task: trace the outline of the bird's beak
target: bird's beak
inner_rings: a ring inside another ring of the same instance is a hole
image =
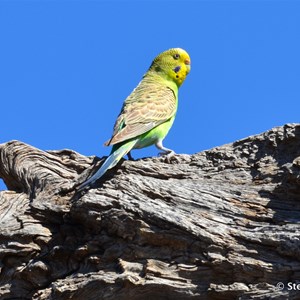
[[[190,60],[189,59],[185,59],[184,63],[187,65],[190,65]]]
[[[190,59],[185,59],[184,62],[186,66],[187,72],[188,73],[189,73],[191,68],[190,63],[191,65]]]

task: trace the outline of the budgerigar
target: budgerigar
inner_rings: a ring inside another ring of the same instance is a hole
[[[116,121],[111,139],[104,144],[107,146],[113,145],[111,153],[96,173],[90,178],[79,186],[77,190],[82,190],[89,186],[102,176],[109,169],[115,166],[122,157],[127,154],[131,158],[130,151],[133,149],[143,148],[154,144],[159,149],[163,151],[163,154],[173,154],[174,151],[163,146],[163,141],[172,125],[176,114],[178,103],[178,90],[188,74],[190,70],[191,61],[187,52],[180,48],[172,48],[158,55],[153,61],[150,67],[138,85],[127,98],[124,103],[121,111]]]

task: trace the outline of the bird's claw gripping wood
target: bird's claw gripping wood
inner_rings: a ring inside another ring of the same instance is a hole
[[[134,161],[134,159],[129,151],[127,154],[128,160]]]
[[[130,153],[131,149],[137,149],[147,147],[155,144],[157,148],[163,151],[162,155],[169,157],[175,154],[173,150],[164,147],[162,143],[174,121],[178,104],[178,90],[181,85],[190,71],[190,58],[187,52],[180,48],[173,48],[159,54],[154,60],[138,85],[127,98],[116,121],[111,139],[104,144],[107,146],[113,145],[110,155],[101,166],[99,170],[89,179],[78,187],[78,191],[85,189],[97,180],[109,169],[115,166],[122,157],[127,154],[129,159],[133,159]]]
[[[171,163],[172,161],[179,162],[179,160],[176,155],[176,153],[172,150],[169,152],[162,152],[158,153],[158,156],[164,158],[163,162]]]
[[[169,151],[171,152],[160,152],[159,151],[158,156],[163,157],[171,157],[177,154],[173,151]]]

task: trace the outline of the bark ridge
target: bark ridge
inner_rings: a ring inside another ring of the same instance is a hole
[[[239,141],[192,155],[177,155],[169,160],[163,157],[147,158],[134,161],[123,160],[85,193],[77,194],[74,187],[96,171],[103,160],[92,157],[85,157],[71,150],[43,151],[18,141],[11,141],[0,145],[0,174],[9,189],[0,193],[0,299],[156,299],[300,299],[300,291],[296,289],[300,279],[300,124],[288,124]]]

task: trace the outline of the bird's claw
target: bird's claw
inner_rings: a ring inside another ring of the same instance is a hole
[[[132,156],[130,152],[127,153],[128,160],[133,161],[135,160]]]
[[[158,155],[160,157],[165,156],[166,157],[170,157],[176,154],[175,153],[174,151],[166,151],[164,152],[159,152]]]
[[[158,153],[159,157],[163,157],[165,158],[164,160],[165,162],[170,163],[173,158],[174,158],[176,154],[174,151],[171,151],[167,152],[160,152],[159,155]]]

